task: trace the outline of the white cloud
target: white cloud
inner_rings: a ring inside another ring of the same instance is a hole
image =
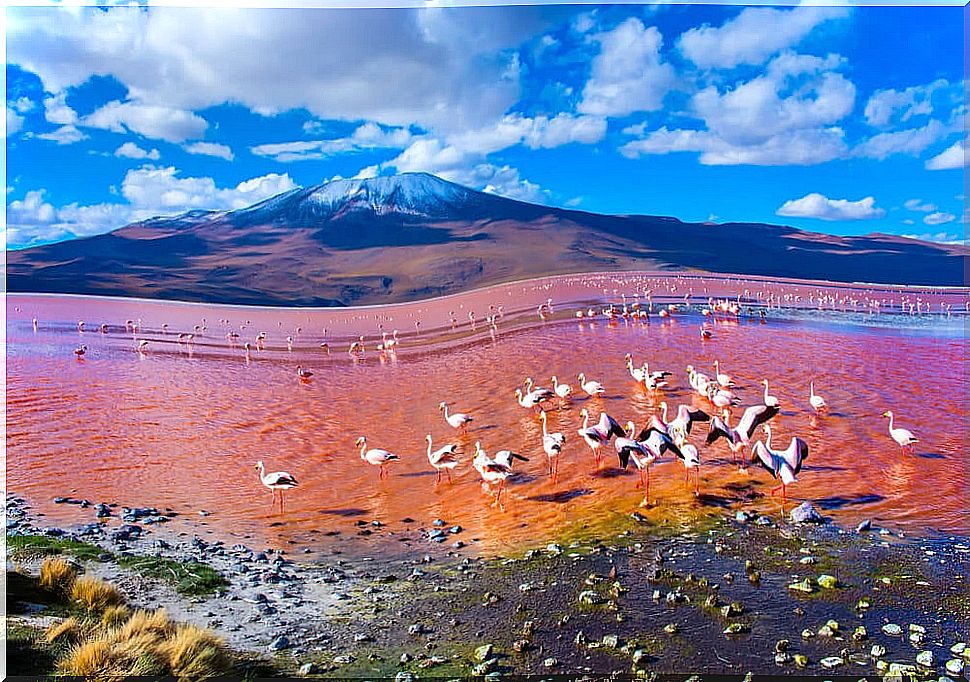
[[[509,50],[547,29],[552,11],[538,7],[523,7],[514,12],[497,12],[492,8],[369,9],[358,11],[335,9],[243,9],[223,7],[82,8],[27,7],[11,9],[7,16],[7,60],[39,75],[47,92],[60,92],[83,83],[93,74],[113,77],[126,87],[132,104],[192,111],[231,101],[266,115],[303,107],[320,119],[368,120],[399,126],[415,123],[448,131],[481,124],[504,114],[519,96],[519,85]]]
[[[16,113],[14,109],[8,106],[6,109],[6,135],[9,137],[17,133],[22,129],[24,118]]]
[[[34,102],[29,98],[25,96],[22,96],[8,103],[8,106],[20,114],[26,113],[34,108]]]
[[[937,211],[926,215],[923,219],[924,223],[931,226],[935,226],[945,224],[956,220],[956,215],[946,212]]]
[[[207,128],[207,122],[199,116],[189,111],[162,106],[138,104],[133,102],[121,102],[116,100],[106,104],[81,120],[80,125],[119,132],[129,131],[151,138],[174,142],[180,142],[201,137]]]
[[[351,179],[370,179],[378,176],[380,168],[380,166],[375,164],[363,168],[354,175]]]
[[[919,115],[929,115],[933,114],[932,96],[935,91],[948,86],[948,81],[944,79],[939,79],[926,85],[908,87],[904,90],[886,89],[876,91],[870,97],[865,108],[864,115],[869,125],[877,127],[885,126],[895,119],[902,122],[908,121],[911,117]]]
[[[576,109],[581,113],[599,116],[624,116],[636,111],[654,111],[662,108],[664,97],[674,84],[676,77],[673,67],[662,60],[660,53],[663,37],[655,26],[646,27],[638,18],[630,18],[609,31],[594,35],[592,39],[600,44],[600,53],[592,60],[591,75],[583,90],[582,99]]]
[[[920,199],[915,198],[907,200],[904,204],[904,207],[910,211],[923,212],[932,212],[936,210],[937,206],[928,202],[924,202]]]
[[[103,233],[132,222],[160,215],[171,215],[194,209],[228,210],[245,207],[262,200],[297,187],[288,175],[269,174],[244,181],[233,187],[218,187],[213,179],[208,177],[180,177],[176,168],[147,166],[128,171],[122,184],[121,194],[129,203],[107,203],[84,206],[73,203],[57,208],[45,199],[45,189],[28,191],[23,199],[10,202],[7,207],[7,245],[23,246]]]
[[[86,135],[73,125],[64,125],[59,128],[51,132],[36,135],[38,138],[55,142],[59,145],[66,145],[75,143],[87,138],[89,136]]]
[[[185,151],[191,154],[214,156],[230,161],[234,160],[234,155],[230,147],[222,144],[207,142],[198,142],[183,146]]]
[[[871,196],[855,201],[843,199],[831,199],[819,193],[810,193],[799,199],[786,201],[776,212],[778,216],[812,218],[830,221],[868,220],[880,218],[885,215],[885,210],[874,207],[875,199]]]
[[[632,158],[645,154],[664,154],[674,152],[700,152],[700,163],[710,165],[808,165],[821,163],[846,155],[844,130],[836,124],[850,114],[854,104],[855,86],[842,75],[831,70],[844,64],[839,55],[830,55],[824,58],[785,52],[770,62],[762,75],[723,91],[711,84],[691,97],[690,114],[702,121],[706,128],[669,129],[665,126],[650,132],[640,139],[629,141],[620,148],[621,153]]]
[[[901,154],[917,156],[933,144],[945,138],[954,131],[954,127],[946,124],[936,119],[932,119],[925,125],[920,127],[878,134],[859,143],[853,151],[854,155],[882,160],[892,155]]]
[[[934,233],[908,234],[901,235],[902,237],[924,241],[929,241],[947,244],[965,244],[964,236],[956,233],[940,232]]]
[[[962,168],[968,165],[966,153],[963,141],[958,141],[939,154],[929,159],[925,163],[926,170],[944,170]]]
[[[44,99],[45,117],[48,122],[57,125],[74,125],[78,123],[78,117],[75,111],[66,104],[66,92],[61,92]]]
[[[126,142],[115,150],[114,155],[117,157],[122,157],[136,159],[159,160],[160,154],[158,150],[154,148],[149,151],[144,150],[136,144],[131,142]]]
[[[350,136],[323,140],[305,140],[289,142],[263,144],[252,147],[250,151],[259,156],[268,157],[280,162],[286,162],[326,158],[337,154],[361,151],[367,149],[392,148],[403,149],[415,138],[407,128],[384,128],[372,122],[367,122],[357,127]]]
[[[830,7],[798,7],[793,9],[746,8],[736,17],[716,28],[706,25],[688,30],[678,38],[677,44],[681,53],[701,68],[731,68],[743,64],[759,65],[763,63],[774,54],[795,46],[821,23],[846,16],[848,11],[844,8]]]

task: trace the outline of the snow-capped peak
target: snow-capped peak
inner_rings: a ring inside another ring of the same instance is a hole
[[[312,188],[302,199],[333,211],[363,209],[369,209],[379,214],[392,212],[434,217],[444,215],[474,200],[479,193],[456,184],[451,183],[426,173],[405,173],[391,176],[383,176],[366,179],[344,179],[332,181]]]

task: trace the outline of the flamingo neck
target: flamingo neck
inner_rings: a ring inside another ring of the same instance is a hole
[[[767,404],[769,396],[769,389],[768,384],[769,383],[765,382],[764,389],[764,393],[765,403]]]
[[[585,415],[583,425],[583,429],[587,429],[589,423],[590,417],[588,412],[586,412]]]
[[[448,408],[447,404],[445,404],[443,409],[445,418],[447,420],[449,419],[449,415]]]
[[[667,419],[668,411],[668,407],[665,403],[661,408],[662,412],[662,421],[666,423]]]
[[[893,430],[894,414],[890,411],[889,418],[889,428],[890,434]]]
[[[432,450],[432,440],[428,439],[427,451],[427,455],[430,459],[431,456]]]
[[[364,440],[361,444],[360,455],[361,459],[366,459],[365,455],[366,453],[366,440]]]

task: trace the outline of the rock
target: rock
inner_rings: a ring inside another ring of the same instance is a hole
[[[750,515],[746,512],[742,510],[738,510],[735,515],[735,521],[739,523],[747,523],[750,519]]]
[[[562,546],[556,543],[551,543],[547,545],[546,550],[548,553],[555,555],[561,554],[563,550]]]
[[[917,667],[911,664],[893,662],[888,665],[888,676],[893,677],[907,679],[914,678],[917,674]]]
[[[811,578],[807,578],[788,585],[788,590],[797,591],[810,594],[815,592],[815,587],[814,582]]]
[[[959,659],[951,659],[946,662],[945,669],[949,675],[957,677],[963,674],[965,667],[964,662]]]
[[[492,671],[494,672],[487,673],[484,678],[485,682],[500,682],[502,679],[502,673],[497,671]]]
[[[582,630],[579,630],[574,638],[574,644],[578,646],[584,646],[589,642],[585,634]]]
[[[793,522],[801,524],[806,523],[816,523],[818,524],[825,523],[825,519],[821,515],[810,502],[806,501],[791,511],[790,517]]]
[[[870,608],[871,605],[868,599],[863,598],[858,601],[856,605],[856,610],[864,610]]]
[[[604,647],[615,649],[619,648],[619,637],[616,635],[610,634],[612,635],[604,635],[601,641]]]
[[[679,633],[679,628],[676,623],[669,623],[663,627],[665,633],[673,635]]]
[[[356,633],[353,638],[355,643],[369,642],[373,642],[374,638],[370,635],[366,633]]]
[[[774,658],[776,665],[785,665],[789,663],[791,659],[790,655],[785,652],[777,652]]]
[[[394,678],[394,682],[412,682],[416,679],[413,673],[405,671],[399,671]]]
[[[591,606],[599,605],[605,603],[606,600],[596,592],[591,590],[580,592],[579,599],[580,605]]]
[[[530,645],[529,641],[524,639],[515,640],[512,644],[512,648],[515,652],[520,653],[524,652],[528,650]]]
[[[918,653],[916,657],[916,661],[918,665],[928,668],[932,668],[934,665],[934,656],[932,651],[927,650],[923,650]]]
[[[833,637],[836,635],[836,631],[827,624],[820,627],[818,631],[818,635],[822,637]]]
[[[818,576],[816,581],[821,588],[828,589],[833,589],[837,588],[839,583],[837,578],[834,576],[826,574],[822,574]]]
[[[723,617],[728,618],[735,617],[743,614],[744,610],[743,604],[740,602],[732,602],[731,604],[723,606],[721,609],[721,613]]]
[[[524,637],[530,637],[534,634],[535,630],[535,624],[533,620],[528,620],[523,623],[522,631]]]
[[[474,654],[475,659],[482,662],[490,658],[493,651],[493,645],[489,643],[490,644],[485,644],[476,648]]]
[[[284,650],[291,647],[291,643],[286,635],[279,635],[269,644],[268,649],[274,652]]]
[[[100,503],[95,506],[95,514],[97,518],[105,518],[109,517],[113,514],[110,509],[105,503]]]
[[[807,667],[809,660],[807,655],[799,653],[793,654],[793,660],[796,666],[803,668]]]
[[[305,677],[311,675],[316,674],[320,672],[318,667],[314,663],[310,662],[308,663],[302,664],[298,670],[298,675]]]
[[[449,529],[449,533],[453,534],[457,534],[462,532],[463,530],[462,526],[458,525],[454,525]]]
[[[712,593],[705,599],[704,606],[708,608],[717,608],[719,605],[719,599],[717,593]]]
[[[547,668],[551,668],[558,665],[558,659],[551,657],[544,659],[543,666]]]
[[[775,651],[781,653],[779,652],[784,652],[788,651],[791,642],[787,639],[781,639],[776,642],[775,647]]]
[[[826,622],[826,627],[830,628],[834,632],[838,632],[840,627],[838,622],[832,619],[831,619]]]
[[[408,653],[406,652],[401,655],[399,660],[401,664],[406,664],[410,662],[414,658]]]
[[[733,623],[723,630],[723,634],[728,635],[732,635],[744,633],[748,632],[749,630],[748,626],[742,623]]]
[[[909,624],[908,629],[912,633],[926,634],[926,629],[924,626],[916,624]]]
[[[913,645],[918,646],[922,644],[925,639],[925,634],[918,632],[911,632],[909,635],[909,640]]]
[[[871,520],[867,519],[857,525],[856,530],[857,533],[861,533],[867,531],[871,528]]]
[[[408,634],[413,635],[420,635],[425,632],[425,628],[423,624],[419,623],[414,623],[408,627]]]
[[[862,625],[856,627],[852,635],[852,639],[856,641],[865,641],[868,637],[868,633],[866,627]]]
[[[968,651],[968,647],[966,643],[962,642],[958,642],[950,647],[950,652],[956,655],[964,655]]]
[[[801,633],[801,637],[804,639],[809,639],[815,636],[815,634],[813,630],[806,628]]]
[[[829,669],[833,669],[839,666],[844,664],[844,659],[840,657],[836,656],[829,656],[821,659],[820,663],[824,668]]]
[[[813,565],[817,563],[817,559],[813,556],[806,556],[799,559],[799,563],[802,565]]]
[[[875,659],[880,658],[884,656],[886,652],[886,648],[883,646],[878,644],[874,644],[870,650],[870,656]]]
[[[442,527],[446,525],[445,521],[443,519],[437,518],[432,522],[432,526],[437,527]]]
[[[748,574],[748,581],[753,585],[758,585],[760,582],[760,578],[761,576],[760,571],[753,571]]]
[[[898,625],[894,623],[889,623],[882,626],[882,632],[887,635],[896,637],[901,636],[902,632],[902,628]]]
[[[635,649],[632,655],[632,662],[634,665],[638,665],[645,661],[649,658],[645,651],[642,649]]]

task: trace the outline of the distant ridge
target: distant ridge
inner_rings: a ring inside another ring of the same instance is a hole
[[[7,286],[10,291],[80,293],[244,304],[332,306],[387,303],[430,297],[527,277],[599,270],[686,269],[837,281],[937,285],[965,285],[970,249],[885,235],[841,237],[758,223],[685,223],[672,217],[603,215],[531,204],[469,189],[422,172],[364,179],[340,180],[290,191],[236,211],[193,211],[176,216],[147,219],[102,235],[7,253]]]

